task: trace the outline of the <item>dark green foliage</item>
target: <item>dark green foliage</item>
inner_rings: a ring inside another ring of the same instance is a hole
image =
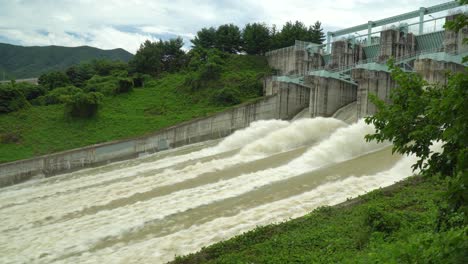
[[[197,90],[211,81],[219,79],[224,68],[223,67],[226,59],[229,55],[223,53],[216,49],[207,49],[193,48],[189,54],[190,60],[188,65],[191,72],[188,73],[186,77],[185,84],[191,88],[193,92]]]
[[[95,59],[101,59],[116,60],[126,62],[132,58],[132,54],[122,49],[104,50],[86,46],[78,47],[64,47],[56,46],[34,47],[24,47],[0,43],[0,75],[2,70],[6,71],[7,77],[16,79],[37,77],[47,72],[64,70],[73,65],[88,61]]]
[[[20,82],[15,84],[15,87],[21,91],[24,95],[27,100],[30,101],[42,95],[46,94],[47,90],[43,86],[30,83],[26,82]]]
[[[128,64],[121,61],[114,61],[106,60],[100,59],[102,60],[94,60],[90,63],[89,64],[92,68],[96,74],[103,76],[107,76],[112,74],[113,72],[120,71],[124,71],[124,72],[128,70]]]
[[[323,29],[321,25],[321,22],[317,21],[316,22],[312,27],[311,30],[312,37],[311,35],[311,42],[318,44],[322,44],[325,40],[325,34],[323,33]]]
[[[0,113],[7,113],[19,110],[23,108],[28,106],[29,104],[25,97],[23,92],[12,83],[10,84],[0,84]]]
[[[128,65],[120,61],[113,61],[107,60],[101,59],[103,60],[94,60],[90,62],[84,63],[79,64],[71,67],[66,70],[66,74],[73,85],[79,87],[84,87],[87,80],[91,79],[94,75],[105,76],[114,75],[118,75],[115,73],[122,73],[126,77],[128,70]]]
[[[82,92],[82,90],[74,86],[70,85],[69,86],[61,87],[55,89],[49,92],[45,95],[37,98],[30,102],[34,105],[47,105],[60,104],[64,102],[64,97],[73,95]]]
[[[83,63],[83,64],[78,65],[69,67],[66,71],[66,75],[67,75],[72,85],[76,86],[77,87],[82,87],[84,86],[86,81],[90,79],[95,73],[94,69],[88,64]]]
[[[86,93],[81,92],[70,96],[64,97],[66,114],[71,117],[78,118],[89,118],[95,116],[97,113],[100,105],[102,104],[103,96],[101,93],[94,92]]]
[[[242,35],[244,45],[243,50],[249,54],[257,54],[262,55],[270,49],[271,45],[271,40],[270,31],[266,24],[256,23],[251,24],[247,24],[243,30]]]
[[[272,49],[276,49],[291,46],[295,44],[295,40],[309,41],[312,42],[315,40],[314,36],[314,32],[311,27],[307,28],[305,24],[299,21],[293,22],[289,21],[282,27],[281,31],[273,35],[272,44]]]
[[[137,73],[135,74],[134,74],[132,78],[133,84],[135,88],[139,88],[144,87],[145,79],[144,75],[142,74]]]
[[[186,56],[184,51],[182,50],[183,42],[181,38],[178,38],[165,41],[160,40],[156,42],[146,41],[142,44],[132,60],[130,62],[130,67],[136,72],[149,74],[155,76],[157,76],[164,72],[168,72],[173,73],[183,68],[186,63]]]
[[[193,48],[200,49],[210,49],[215,47],[216,39],[216,29],[212,27],[209,28],[202,28],[199,32],[198,30],[197,34],[192,41],[191,39],[192,45],[193,43]]]
[[[399,229],[400,223],[398,215],[391,213],[385,208],[377,206],[369,206],[367,209],[367,213],[365,217],[365,224],[370,227],[372,232],[381,232],[389,234]]]
[[[133,83],[132,79],[126,78],[124,79],[119,79],[118,86],[118,93],[126,93],[130,92],[133,88]]]
[[[242,50],[242,42],[240,29],[236,25],[232,24],[226,24],[218,27],[216,31],[216,36],[215,47],[221,51],[236,54]]]
[[[215,104],[224,105],[232,105],[239,104],[241,101],[240,97],[241,98],[240,94],[238,90],[232,87],[226,87],[216,91],[213,95],[213,99]]]
[[[44,87],[49,90],[52,90],[58,87],[62,87],[71,84],[70,80],[67,75],[63,72],[59,71],[55,71],[47,73],[41,75],[38,80],[39,85],[43,86]]]
[[[224,52],[233,53],[245,52],[248,54],[262,55],[266,52],[273,49],[277,49],[294,45],[296,40],[306,41],[315,43],[322,44],[325,38],[322,27],[320,22],[318,21],[312,26],[307,27],[304,23],[297,21],[293,23],[288,21],[279,31],[274,24],[270,29],[265,23],[257,23],[247,24],[241,32],[238,27],[232,24],[221,25],[216,29],[212,27],[208,28],[202,28],[192,41],[193,48],[198,49],[208,49],[215,48]]]
[[[427,232],[423,233],[411,234],[408,239],[398,241],[397,243],[385,244],[376,248],[374,252],[370,253],[362,259],[361,263],[432,263],[436,264],[457,263],[465,263],[468,258],[468,239],[466,239],[468,235],[468,228],[458,228],[445,232],[439,233]]]

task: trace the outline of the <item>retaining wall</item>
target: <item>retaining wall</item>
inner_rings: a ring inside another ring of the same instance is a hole
[[[357,92],[357,88],[354,84],[336,79],[310,75],[305,77],[305,83],[310,89],[310,100],[309,107],[312,118],[318,116],[328,117],[332,116],[338,109],[356,100]]]
[[[61,173],[104,164],[114,161],[133,158],[145,153],[152,153],[167,149],[227,136],[236,130],[247,127],[252,121],[271,119],[288,119],[292,117],[308,105],[309,89],[304,87],[292,86],[282,89],[278,94],[262,98],[253,102],[244,104],[211,116],[188,121],[175,126],[164,129],[150,135],[133,139],[110,142],[38,157],[30,159],[0,164],[0,187],[7,186],[27,180],[36,175],[52,176]]]

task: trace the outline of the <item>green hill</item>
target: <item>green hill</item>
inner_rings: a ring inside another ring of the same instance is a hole
[[[129,61],[134,55],[122,49],[104,50],[88,46],[74,47],[50,46],[39,47],[39,46],[26,47],[0,43],[0,80],[3,79],[3,73],[5,73],[5,79],[11,79],[30,78],[37,77],[43,73],[49,72],[55,70],[63,70],[72,65],[85,61],[96,59],[103,59]]]
[[[140,136],[195,118],[202,117],[224,110],[235,104],[249,101],[262,96],[262,90],[261,77],[270,74],[271,70],[268,65],[265,57],[248,55],[233,55],[225,54],[221,71],[218,79],[203,83],[200,87],[194,88],[188,83],[194,72],[181,72],[170,74],[165,74],[157,78],[147,76],[143,88],[136,88],[131,92],[105,96],[102,106],[97,117],[89,119],[69,119],[64,114],[64,104],[40,105],[33,104],[18,111],[0,114],[0,163],[7,162],[109,141]],[[83,87],[91,87],[104,92],[117,86],[119,78],[111,75],[103,76],[96,75],[85,83]]]

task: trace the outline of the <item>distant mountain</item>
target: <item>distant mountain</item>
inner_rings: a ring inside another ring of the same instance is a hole
[[[0,43],[0,81],[5,76],[6,79],[17,78],[15,79],[37,77],[43,73],[54,70],[63,70],[72,65],[95,59],[102,59],[119,60],[127,62],[134,56],[132,54],[122,49],[104,50],[87,46],[73,47],[51,46],[45,46],[41,47],[37,46],[26,47]]]

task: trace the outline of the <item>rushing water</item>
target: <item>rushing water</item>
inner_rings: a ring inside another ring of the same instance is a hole
[[[300,216],[319,206],[336,204],[376,188],[389,185],[410,175],[413,158],[392,155],[388,144],[365,143],[364,135],[373,132],[373,128],[360,121],[351,125],[332,118],[298,119],[292,122],[274,120],[253,122],[250,127],[236,132],[223,140],[206,142],[130,160],[45,179],[40,179],[9,187],[0,190],[0,263],[159,263],[169,261],[176,255],[186,254],[218,241],[229,238],[255,227]]]

